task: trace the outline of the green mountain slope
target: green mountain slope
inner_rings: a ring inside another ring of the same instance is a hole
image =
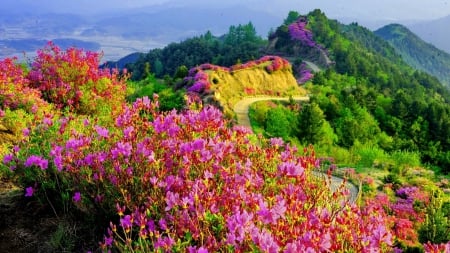
[[[440,81],[448,87],[450,87],[450,54],[447,53],[424,41],[404,26],[397,24],[390,24],[379,29],[374,33],[376,34],[390,43],[403,58],[407,63],[415,68],[426,72],[437,77]]]

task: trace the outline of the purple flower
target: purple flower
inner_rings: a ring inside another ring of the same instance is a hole
[[[5,165],[9,163],[13,160],[14,156],[13,154],[6,154],[3,159],[3,162]]]
[[[285,162],[279,165],[278,164],[278,169],[281,174],[284,174],[288,176],[299,176],[303,175],[304,171],[304,169],[301,165],[292,163],[293,162]]]
[[[22,130],[23,136],[28,137],[30,133],[30,130],[27,128],[25,128]]]
[[[274,146],[279,147],[283,145],[284,143],[284,142],[282,138],[271,138],[270,141],[271,145]]]
[[[100,126],[96,126],[94,127],[97,133],[100,137],[107,138],[109,137],[109,133],[108,129],[104,128]]]
[[[125,157],[127,157],[131,155],[132,150],[132,146],[131,144],[127,142],[123,143],[124,142],[118,142],[115,148],[112,149],[111,152],[114,159],[118,158],[121,154],[122,155]]]
[[[32,197],[34,193],[34,191],[33,187],[29,186],[31,187],[27,187],[25,190],[25,197]]]
[[[45,159],[39,156],[33,155],[29,157],[28,158],[25,163],[26,168],[27,167],[29,167],[34,166],[32,165],[38,166],[43,170],[47,169],[48,167],[48,160]]]
[[[208,250],[203,247],[200,247],[197,251],[197,253],[208,253]]]
[[[46,116],[45,118],[44,116],[43,122],[45,125],[50,126],[54,123],[53,122],[51,116]]]
[[[126,128],[123,130],[124,135],[126,138],[130,138],[131,137],[130,134],[134,131],[134,127],[132,126],[130,126]]]
[[[73,197],[73,201],[75,202],[79,202],[81,199],[81,193],[79,192],[75,192],[74,196]]]
[[[123,219],[122,217],[120,220],[120,225],[125,229],[130,229],[132,225],[132,219],[130,215],[125,215]]]

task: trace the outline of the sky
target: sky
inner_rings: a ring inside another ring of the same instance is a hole
[[[53,0],[2,0],[3,8],[9,8],[18,11],[43,10],[48,10],[57,12],[94,13],[109,10],[122,10],[130,8],[139,8],[144,6],[173,5],[181,6],[186,5],[214,6],[219,8],[223,6],[242,4],[255,9],[264,10],[274,15],[285,17],[289,10],[296,10],[302,13],[306,13],[314,9],[319,8],[328,16],[334,18],[353,18],[356,20],[418,20],[435,19],[450,15],[450,0],[228,0],[224,1],[210,0],[73,0],[69,1]]]

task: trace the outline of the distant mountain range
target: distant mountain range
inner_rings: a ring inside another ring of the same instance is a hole
[[[262,11],[254,11],[242,6],[236,6],[225,8],[200,8],[196,6],[190,7],[170,7],[158,9],[152,8],[147,9],[131,10],[123,12],[92,16],[86,16],[71,14],[33,14],[32,12],[25,14],[10,13],[0,9],[0,58],[16,54],[20,54],[25,51],[30,53],[43,46],[47,40],[63,39],[72,39],[77,41],[76,45],[87,42],[98,43],[95,45],[91,44],[87,49],[102,50],[106,61],[115,60],[134,52],[146,52],[151,49],[162,47],[172,42],[178,42],[187,38],[202,34],[209,30],[216,35],[221,35],[227,32],[231,25],[245,24],[251,21],[255,26],[260,34],[264,37],[268,34],[270,28],[280,23],[282,19]]]
[[[424,71],[438,78],[445,86],[450,87],[450,55],[444,51],[437,48],[431,44],[427,43],[403,25],[397,24],[391,24],[378,29],[375,33],[390,43],[402,57],[404,61],[414,68]]]
[[[449,30],[450,26],[450,15],[436,20],[423,22],[412,24],[407,26],[412,32],[416,34],[424,40],[449,53],[450,53],[450,34]]]

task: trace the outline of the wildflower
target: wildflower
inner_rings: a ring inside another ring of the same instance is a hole
[[[108,129],[104,128],[100,126],[96,126],[94,127],[97,133],[100,137],[107,138],[109,137],[109,133]]]
[[[73,201],[75,202],[79,202],[81,199],[81,193],[79,192],[75,192],[74,196],[73,197]]]
[[[5,165],[9,163],[13,160],[14,156],[13,154],[6,154],[3,159],[3,162]]]
[[[131,155],[132,150],[132,146],[130,143],[124,142],[126,143],[120,142],[118,143],[117,143],[116,147],[111,150],[112,155],[114,159],[118,158],[119,156],[120,155],[124,155],[122,156],[127,157]]]
[[[132,126],[130,126],[128,127],[123,130],[124,135],[126,138],[130,138],[131,137],[131,133],[134,131],[134,127]]]
[[[27,187],[25,190],[25,197],[32,197],[34,193],[34,191],[33,187],[29,186],[31,187]]]
[[[197,253],[208,253],[208,250],[203,247],[200,247],[197,251]]]
[[[283,139],[281,138],[271,138],[270,141],[271,145],[277,147],[281,147],[284,143]]]
[[[129,230],[132,226],[133,221],[131,216],[129,215],[125,215],[124,217],[120,219],[120,224],[126,231]]]
[[[47,169],[48,165],[48,161],[40,156],[33,155],[29,157],[28,158],[25,163],[25,164],[26,167],[30,167],[34,165],[38,166],[43,170]]]
[[[22,131],[24,137],[28,137],[30,133],[30,130],[28,128],[24,128]]]
[[[50,126],[53,124],[52,117],[51,115],[49,116],[44,117],[43,122],[45,125]]]

